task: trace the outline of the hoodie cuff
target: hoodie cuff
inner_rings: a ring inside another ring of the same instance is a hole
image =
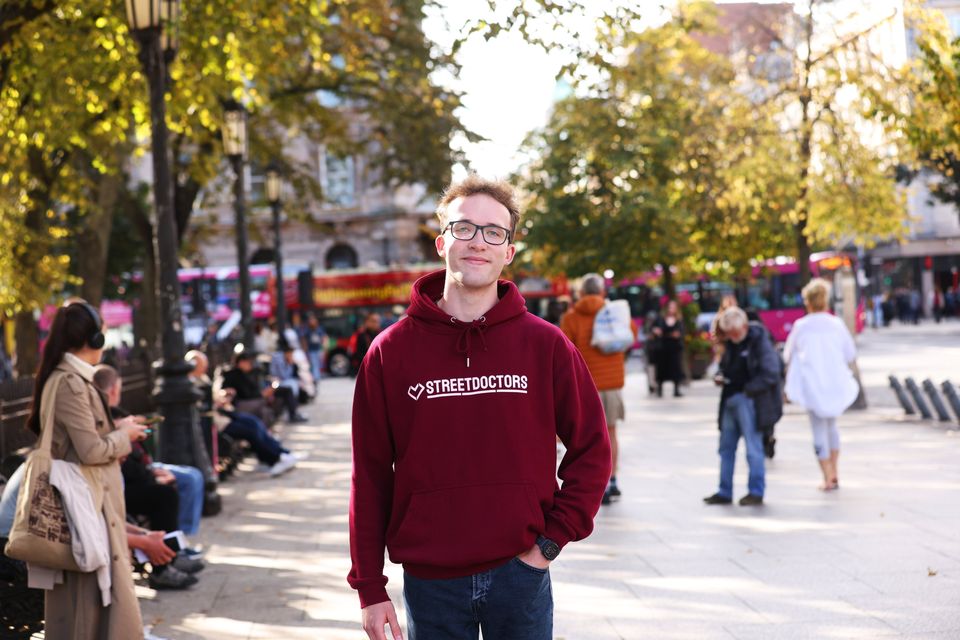
[[[561,549],[572,540],[568,533],[556,521],[549,517],[547,517],[545,526],[544,537],[556,543]]]
[[[389,601],[390,599],[384,586],[378,585],[376,586],[371,586],[358,589],[361,609],[365,608],[371,605],[377,604],[385,601]]]

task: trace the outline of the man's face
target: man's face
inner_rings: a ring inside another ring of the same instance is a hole
[[[190,374],[191,376],[196,377],[201,377],[206,374],[208,366],[207,361],[201,358],[196,358],[191,361],[194,363],[194,367]]]
[[[120,403],[122,392],[122,379],[118,377],[116,382],[107,394],[108,405],[111,407],[117,407]]]
[[[747,326],[743,326],[728,330],[727,329],[726,333],[729,339],[733,342],[738,344],[744,340],[747,334],[748,330]]]
[[[509,241],[499,245],[492,245],[485,241],[479,229],[471,240],[459,240],[454,238],[448,226],[435,242],[438,255],[445,260],[448,277],[466,289],[483,289],[496,283],[505,265],[511,263],[517,248]],[[468,197],[455,199],[448,207],[447,222],[467,221],[477,225],[495,225],[510,230],[510,215],[507,208],[486,194],[476,194]]]
[[[381,319],[379,315],[374,314],[368,317],[365,323],[366,328],[371,331],[378,332],[381,327]]]
[[[285,351],[284,354],[284,358],[287,363],[290,363],[294,362],[294,351],[290,350],[292,351]]]
[[[242,371],[247,373],[252,370],[253,364],[250,359],[243,359],[238,361],[237,367]]]

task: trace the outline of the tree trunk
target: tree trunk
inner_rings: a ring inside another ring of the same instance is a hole
[[[663,265],[663,285],[664,291],[668,299],[675,299],[675,287],[674,278],[671,269],[671,265],[667,264]]]
[[[159,354],[160,318],[157,261],[157,255],[152,223],[147,212],[132,197],[126,208],[131,216],[145,250],[143,277],[140,284],[139,306],[136,310],[134,318],[134,333],[138,346],[146,350],[152,360]]]
[[[807,20],[805,25],[806,47],[806,55],[799,99],[801,108],[800,143],[799,155],[800,167],[800,188],[797,204],[797,221],[794,226],[800,281],[800,286],[804,286],[810,279],[810,247],[805,232],[807,225],[809,210],[808,203],[810,166],[812,162],[812,139],[813,133],[809,107],[812,100],[812,95],[810,86],[813,63],[812,41],[813,37],[813,10],[814,0],[809,0]]]
[[[123,186],[124,176],[121,171],[116,173],[103,175],[99,181],[96,208],[87,212],[84,216],[82,230],[77,237],[77,273],[82,279],[81,296],[97,308],[102,301],[110,236],[118,197]]]
[[[18,376],[26,376],[35,374],[39,363],[39,330],[37,322],[32,311],[20,311],[15,317],[16,355],[16,369]]]

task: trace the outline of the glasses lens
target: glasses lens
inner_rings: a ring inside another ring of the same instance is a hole
[[[507,237],[507,231],[501,228],[494,226],[486,226],[483,231],[484,237],[487,242],[491,244],[498,245],[504,243]]]
[[[451,233],[455,239],[468,240],[472,239],[476,232],[476,226],[469,222],[461,221],[459,222],[455,222],[450,224]]]

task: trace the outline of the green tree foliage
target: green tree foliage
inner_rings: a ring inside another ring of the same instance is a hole
[[[762,67],[750,75],[751,83],[767,97],[758,104],[758,113],[772,114],[787,145],[784,155],[768,159],[775,163],[785,158],[792,172],[787,179],[795,183],[781,219],[792,228],[802,282],[810,279],[809,258],[813,247],[842,247],[853,242],[867,246],[902,234],[906,217],[905,201],[893,181],[898,158],[893,147],[882,138],[883,124],[865,108],[864,97],[868,92],[889,93],[896,81],[892,70],[881,54],[882,34],[901,17],[896,10],[880,11],[875,15],[829,0],[806,0],[771,29],[777,43],[789,56],[788,73],[769,77]]]
[[[875,113],[883,117],[894,135],[898,135],[905,146],[904,165],[907,170],[904,176],[910,182],[924,169],[936,177],[926,182],[931,194],[942,202],[953,205],[960,216],[960,40],[954,39],[941,11],[924,9],[915,2],[908,2],[906,16],[916,42],[916,57],[907,64],[899,77],[900,92],[893,94],[873,94]]]
[[[807,274],[811,246],[841,247],[851,242],[867,244],[900,232],[906,213],[892,179],[897,158],[876,135],[880,121],[867,118],[858,97],[862,87],[889,89],[889,71],[864,52],[871,27],[832,40],[817,32],[829,18],[816,10],[813,1],[805,15],[790,12],[767,26],[776,45],[750,48],[728,57],[710,53],[701,43],[717,29],[711,3],[681,2],[672,21],[635,34],[614,27],[607,31],[606,51],[629,51],[627,57],[596,56],[591,72],[581,72],[573,95],[557,105],[548,127],[530,137],[529,150],[536,159],[524,172],[530,199],[527,241],[531,244],[530,259],[552,270],[575,274],[607,267],[619,273],[649,270],[656,264],[716,275],[745,272],[750,260],[793,252]]]
[[[532,135],[527,146],[536,160],[523,171],[529,199],[526,241],[531,245],[530,258],[549,270],[574,274],[610,267],[619,274],[650,270],[656,265],[692,270],[702,270],[707,260],[743,261],[749,257],[749,243],[727,244],[730,236],[762,237],[739,222],[751,213],[734,206],[725,192],[726,174],[734,170],[731,161],[743,156],[745,132],[753,127],[744,97],[731,90],[735,72],[729,61],[704,49],[692,33],[710,27],[709,7],[700,3],[683,7],[676,17],[663,25],[636,33],[609,32],[614,46],[630,51],[626,63],[604,64],[599,81],[582,79],[573,95],[558,103],[546,128]]]
[[[250,111],[251,159],[262,162],[282,157],[287,140],[299,135],[343,151],[363,146],[373,150],[376,174],[384,183],[419,182],[436,191],[448,181],[451,163],[459,159],[450,149],[450,136],[463,130],[454,114],[460,97],[434,84],[430,75],[439,68],[457,69],[450,58],[436,53],[420,28],[425,3],[421,0],[363,0],[359,1],[291,0],[280,3],[255,1],[182,3],[178,56],[169,71],[168,119],[176,180],[175,204],[179,238],[185,237],[198,194],[218,174],[222,161],[220,133],[225,98],[241,99]],[[70,253],[82,259],[96,252],[98,261],[78,271],[103,280],[106,255],[102,243],[110,234],[75,234],[79,227],[61,223],[66,213],[109,215],[115,202],[130,197],[116,192],[117,177],[131,160],[145,153],[150,143],[146,85],[138,58],[138,47],[127,27],[123,3],[117,0],[99,2],[12,0],[0,12],[0,186],[0,224],[5,232],[0,263],[0,306],[8,312],[29,311],[43,305],[70,282]],[[321,192],[311,173],[288,157],[287,167],[305,208]],[[136,220],[134,226],[147,234],[138,241],[148,255],[152,232],[148,220]],[[372,126],[351,126],[361,119]]]

